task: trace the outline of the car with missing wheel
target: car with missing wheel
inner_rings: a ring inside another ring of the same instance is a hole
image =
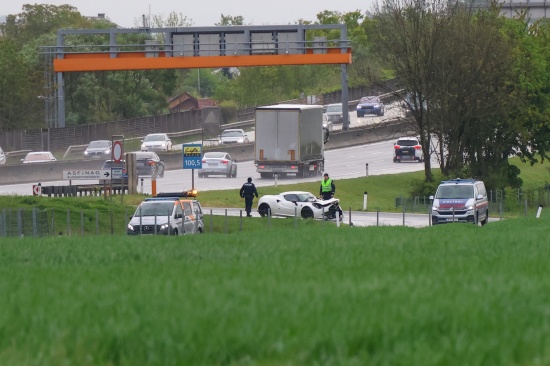
[[[362,97],[358,103],[356,109],[357,117],[363,117],[370,114],[378,116],[384,116],[385,108],[384,104],[378,96],[369,96],[365,97]]]
[[[203,155],[202,162],[202,168],[198,172],[198,177],[207,177],[213,175],[224,175],[229,178],[230,177],[237,178],[237,160],[232,157],[229,153],[225,152],[207,152]]]
[[[401,137],[394,143],[393,162],[397,163],[405,161],[422,162],[424,159],[422,147],[419,142],[419,139],[415,137]]]
[[[336,214],[341,211],[339,204],[339,199],[333,198],[327,200],[323,200],[318,198],[310,192],[300,191],[289,191],[274,195],[264,195],[258,201],[258,213],[263,217],[269,215],[273,216],[292,217],[296,215],[304,218],[327,219],[332,219],[336,218]]]
[[[153,134],[148,134],[142,141],[141,147],[141,151],[172,151],[172,141],[166,133],[155,133]]]

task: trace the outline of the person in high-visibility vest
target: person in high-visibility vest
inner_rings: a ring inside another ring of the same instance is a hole
[[[328,173],[324,173],[324,178],[321,182],[320,189],[320,196],[321,196],[323,200],[327,200],[333,197],[335,193],[335,186],[333,181],[329,177]]]

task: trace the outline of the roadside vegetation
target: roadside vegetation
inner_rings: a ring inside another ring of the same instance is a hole
[[[5,212],[15,216],[20,209],[25,212],[28,221],[32,220],[32,208],[40,212],[39,220],[49,235],[68,235],[75,236],[104,234],[126,235],[126,225],[138,204],[145,199],[146,195],[137,194],[121,196],[115,195],[106,199],[102,197],[80,197],[54,198],[31,196],[0,196],[0,213]],[[367,192],[367,212],[403,212],[402,199],[409,200],[405,207],[405,212],[427,213],[430,205],[429,195],[435,193],[436,184],[431,192],[418,192],[425,188],[422,171],[398,174],[381,175],[348,179],[336,180],[337,196],[340,200],[343,210],[363,211],[364,192]],[[534,217],[539,205],[550,202],[548,163],[531,165],[514,158],[511,163],[521,170],[521,177],[524,181],[525,191],[511,190],[488,193],[494,199],[501,194],[505,195],[501,212],[497,201],[491,203],[491,216],[507,218]],[[250,220],[246,219],[243,225],[238,217],[225,217],[215,216],[210,218],[208,208],[205,212],[206,232],[219,232],[262,231],[269,227],[266,219],[255,218]],[[198,199],[204,207],[244,208],[244,201],[239,197],[238,189],[226,190],[200,191],[200,179],[196,184],[199,191]],[[278,186],[258,187],[259,195],[274,194],[291,190],[303,190],[317,194],[319,190],[319,181],[293,184],[291,179],[279,181]],[[272,220],[273,228],[293,228],[296,224],[291,220]],[[298,219],[299,227],[308,227],[317,224]],[[527,197],[528,188],[539,194],[533,197]],[[527,212],[524,199],[529,199]],[[25,235],[33,235],[28,230]]]
[[[55,365],[64,364],[95,365],[178,364],[239,365],[243,364],[404,365],[475,365],[546,364],[550,361],[550,328],[546,311],[550,293],[548,232],[549,218],[500,221],[482,228],[471,225],[451,225],[418,229],[403,227],[338,228],[329,225],[297,230],[291,227],[269,231],[187,236],[183,237],[113,237],[9,238],[0,240],[0,295],[2,299],[0,350],[0,364]]]

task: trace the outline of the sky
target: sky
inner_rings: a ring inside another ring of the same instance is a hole
[[[0,16],[21,13],[23,4],[46,4],[57,5],[68,4],[74,6],[83,16],[96,16],[100,13],[105,13],[105,16],[118,25],[125,28],[141,25],[142,14],[162,15],[164,19],[173,11],[180,13],[192,22],[192,26],[213,26],[220,21],[221,15],[238,16],[244,16],[244,25],[278,25],[293,24],[300,19],[313,21],[317,20],[316,14],[325,10],[338,11],[343,13],[360,10],[363,14],[371,9],[376,0],[279,0],[273,1],[249,0],[197,0],[193,1],[171,0],[106,0],[58,0],[40,1],[0,0]]]

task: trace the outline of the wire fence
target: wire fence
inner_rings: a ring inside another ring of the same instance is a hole
[[[512,213],[522,214],[526,217],[541,206],[546,206],[550,204],[550,184],[545,184],[547,185],[531,189],[517,189],[491,190],[487,192],[489,204],[489,211],[494,215],[500,215]],[[424,213],[430,212],[432,204],[429,196],[417,196],[415,197],[395,197],[395,208],[403,210],[407,212]]]

